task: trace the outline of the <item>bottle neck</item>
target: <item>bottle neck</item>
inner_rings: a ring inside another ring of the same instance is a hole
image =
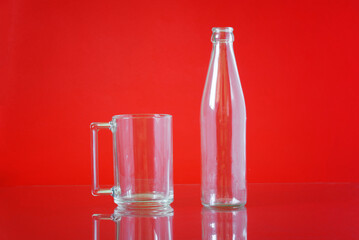
[[[213,45],[213,50],[221,51],[228,50],[232,50],[233,52],[233,42],[213,42],[212,47]]]
[[[233,49],[233,41],[234,39],[231,27],[228,31],[228,28],[218,30],[218,28],[213,28],[212,40],[213,44],[211,58],[211,64],[210,68],[213,68],[213,76],[217,76],[220,72],[222,75],[218,78],[222,81],[227,78],[224,76],[229,76],[229,73],[236,73],[238,76],[238,72],[236,62]],[[233,79],[235,78],[230,78]]]
[[[213,42],[212,51],[213,56],[215,60],[224,61],[231,61],[232,57],[234,56],[233,43],[234,42]]]
[[[233,41],[214,41],[212,47],[212,53],[214,58],[219,60],[222,61],[231,61],[231,59],[234,55],[233,45]]]

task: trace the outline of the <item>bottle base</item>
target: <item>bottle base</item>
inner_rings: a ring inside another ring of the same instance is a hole
[[[208,208],[219,209],[235,209],[244,207],[246,203],[236,204],[208,204],[202,203],[203,206]]]
[[[237,199],[227,198],[223,198],[219,199],[215,199],[215,201],[211,202],[206,202],[202,200],[202,205],[206,207],[213,208],[229,209],[236,208],[240,208],[245,206],[246,202],[247,201],[238,201]]]

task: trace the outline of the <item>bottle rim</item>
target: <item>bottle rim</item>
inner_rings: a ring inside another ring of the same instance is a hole
[[[212,43],[230,43],[234,41],[233,28],[231,27],[213,27],[212,30],[212,35],[211,39]]]
[[[230,33],[233,32],[233,28],[231,27],[213,27],[212,30],[212,32],[226,32]]]

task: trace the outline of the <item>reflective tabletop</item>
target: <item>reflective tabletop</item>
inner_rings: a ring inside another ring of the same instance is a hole
[[[202,207],[200,201],[200,185],[175,185],[174,192],[175,200],[172,206],[174,212],[160,215],[136,214],[117,214],[116,207],[111,197],[93,197],[90,193],[90,186],[44,186],[0,187],[0,239],[175,239],[249,239],[253,240],[260,239],[359,239],[359,184],[248,184],[248,202],[245,208],[233,210],[215,210]]]

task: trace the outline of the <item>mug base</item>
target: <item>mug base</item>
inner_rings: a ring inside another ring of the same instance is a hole
[[[138,211],[138,210],[142,211],[155,212],[171,212],[174,210],[169,206],[173,201],[173,197],[171,198],[166,198],[161,194],[149,193],[147,194],[134,194],[129,197],[120,197],[114,198],[114,202],[118,205],[118,209],[125,212]]]

